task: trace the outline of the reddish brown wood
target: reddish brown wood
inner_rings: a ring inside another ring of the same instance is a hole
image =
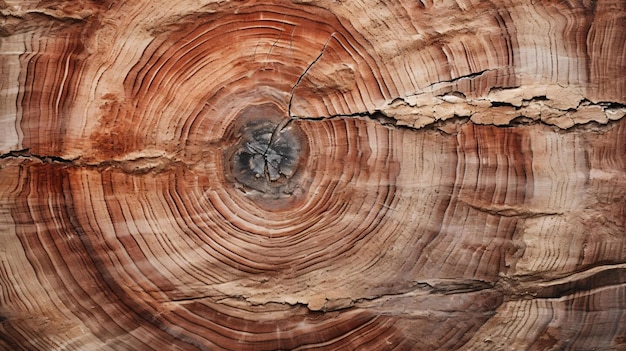
[[[344,1],[92,1],[3,1],[0,9],[0,349],[9,350],[405,350],[618,350],[626,348],[626,112],[626,6],[623,1]]]

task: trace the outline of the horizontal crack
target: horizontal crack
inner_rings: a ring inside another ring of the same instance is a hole
[[[44,163],[56,163],[73,164],[74,160],[62,158],[57,156],[47,155],[40,155],[31,153],[28,148],[26,149],[16,150],[10,151],[7,153],[0,155],[0,159],[11,158],[27,158],[36,159]]]
[[[459,200],[461,202],[478,211],[493,215],[508,217],[525,218],[523,219],[551,216],[563,215],[563,212],[551,211],[545,211],[536,209],[501,205],[497,205],[483,206],[474,204]]]
[[[508,299],[513,300],[541,298],[562,298],[577,293],[591,292],[598,289],[626,284],[626,263],[621,264],[598,266],[557,278],[545,278],[540,276],[534,277],[530,276],[520,277],[504,277],[498,282],[497,286],[498,290],[502,291]]]
[[[605,123],[599,123],[595,121],[590,121],[583,123],[575,123],[568,127],[558,127],[553,124],[538,119],[534,119],[521,115],[511,119],[508,123],[504,124],[477,123],[471,120],[473,115],[455,115],[444,120],[435,119],[426,124],[417,126],[412,125],[405,122],[401,119],[390,116],[379,110],[372,113],[366,112],[360,112],[352,114],[340,114],[327,116],[313,117],[294,117],[288,121],[304,121],[317,122],[330,120],[349,119],[359,119],[372,121],[389,128],[402,130],[417,131],[428,131],[433,130],[448,134],[454,135],[458,133],[458,128],[463,125],[469,123],[479,126],[484,125],[489,125],[501,128],[518,128],[534,126],[543,126],[554,128],[558,131],[566,131],[590,130],[601,131],[609,129],[619,120],[610,120]]]
[[[438,122],[460,118],[470,118],[473,123],[479,125],[492,125],[502,127],[514,127],[522,125],[539,124],[558,128],[564,130],[579,126],[605,126],[626,116],[626,104],[614,101],[592,101],[585,96],[579,86],[531,85],[522,87],[492,88],[486,96],[468,97],[462,92],[454,90],[448,84],[435,91],[428,90],[394,98],[375,110],[394,120],[398,123],[420,129]],[[481,75],[490,70],[486,70],[447,81],[436,82],[430,85],[452,82],[461,79],[470,79]]]
[[[32,153],[27,149],[8,151],[10,152],[0,155],[0,159],[12,159],[10,158],[33,160],[43,163],[64,165],[70,167],[84,168],[103,169],[109,168],[118,169],[126,173],[144,174],[150,172],[157,173],[164,170],[170,166],[175,164],[186,165],[186,163],[180,160],[176,160],[165,156],[139,156],[134,158],[113,160],[106,160],[94,162],[90,162],[83,160],[79,157],[72,159],[67,159],[59,156],[47,155],[41,155]]]
[[[453,78],[449,80],[443,80],[432,83],[425,87],[424,89],[430,88],[439,84],[448,83],[454,83],[461,80],[475,78],[483,75],[488,72],[495,71],[499,70],[497,69],[486,69],[480,71],[468,74]]]
[[[488,291],[495,295],[503,296],[505,301],[512,301],[530,299],[553,299],[566,297],[576,294],[591,293],[598,289],[626,284],[626,263],[610,265],[601,265],[560,277],[532,276],[503,276],[493,281],[489,281],[478,279],[432,279],[416,280],[409,286],[396,290],[368,296],[355,297],[334,295],[330,297],[323,298],[324,293],[318,290],[317,295],[322,294],[322,301],[312,302],[320,299],[313,296],[306,296],[294,297],[290,294],[283,296],[257,296],[249,290],[242,294],[241,291],[216,291],[210,294],[205,293],[192,296],[182,296],[163,302],[184,303],[208,299],[214,302],[228,304],[232,301],[244,302],[253,306],[260,306],[268,304],[279,304],[306,308],[313,312],[328,312],[353,308],[368,308],[374,306],[384,306],[389,300],[407,298],[414,298],[419,299],[438,294],[440,299],[448,295],[467,294]]]
[[[293,117],[293,120],[306,121],[321,121],[337,119],[358,119],[369,120],[374,121],[384,126],[401,129],[417,130],[420,128],[415,128],[411,126],[407,125],[399,124],[397,119],[387,116],[384,114],[377,111],[372,113],[366,112],[358,112],[353,114],[345,115],[341,114],[328,116],[316,117]]]

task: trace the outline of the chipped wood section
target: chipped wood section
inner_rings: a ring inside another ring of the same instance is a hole
[[[623,1],[401,1],[174,1],[5,1],[0,3],[0,264],[0,350],[305,350],[492,350],[519,349],[618,350],[626,348],[626,58],[624,54],[626,5]]]

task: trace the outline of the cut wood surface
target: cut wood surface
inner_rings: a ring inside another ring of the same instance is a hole
[[[622,0],[479,1],[353,0],[272,1],[152,0],[122,1],[0,1],[0,347],[4,350],[626,350],[626,117],[626,3]]]

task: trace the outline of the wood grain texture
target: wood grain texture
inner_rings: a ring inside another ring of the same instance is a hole
[[[9,350],[616,350],[626,349],[626,113],[626,3],[618,0],[590,1],[341,1],[9,1],[0,2],[0,324],[0,349]]]

